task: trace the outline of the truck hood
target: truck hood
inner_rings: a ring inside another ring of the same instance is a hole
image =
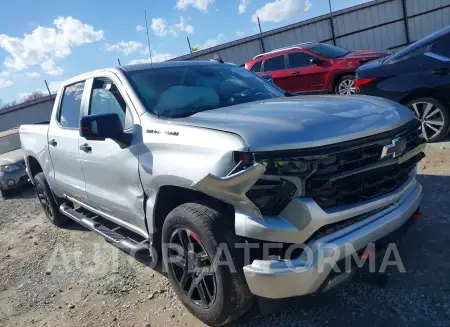
[[[18,149],[13,151],[2,154],[0,154],[0,166],[11,164],[15,164],[24,160],[24,157],[22,149]]]
[[[360,138],[392,130],[410,121],[414,117],[411,111],[405,107],[392,101],[374,97],[364,96],[310,96],[288,97],[248,103],[198,113],[189,117],[174,119],[171,123],[221,130],[240,135],[247,143],[250,151],[270,151],[316,147]]]
[[[362,59],[367,58],[365,59],[370,59],[380,58],[388,56],[392,54],[392,52],[384,50],[357,50],[352,52],[341,58],[348,59]]]

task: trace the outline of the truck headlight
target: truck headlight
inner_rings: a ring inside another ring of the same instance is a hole
[[[20,169],[21,168],[16,165],[12,164],[13,165],[6,165],[0,166],[0,171],[3,172],[9,173]]]

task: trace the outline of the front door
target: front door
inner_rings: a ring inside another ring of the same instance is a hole
[[[93,141],[80,137],[80,149],[81,165],[85,176],[86,192],[92,207],[103,213],[105,217],[142,235],[146,236],[145,216],[143,207],[144,201],[144,194],[138,171],[139,160],[135,145],[141,143],[136,139],[140,136],[133,135],[133,140],[130,146],[126,146],[110,139]],[[121,84],[113,74],[106,74],[105,77],[92,79],[87,82],[90,91],[86,103],[85,114],[90,115],[109,113],[117,113],[121,119],[125,132],[132,134],[135,130],[134,125],[139,126],[139,117],[126,96]]]
[[[293,52],[288,54],[289,63],[292,74],[292,82],[297,90],[296,92],[310,92],[321,91],[325,89],[327,75],[331,68],[329,64],[324,62],[320,64],[314,64],[311,60],[316,58],[309,54],[302,52]]]
[[[64,196],[68,196],[82,202],[87,202],[87,198],[85,190],[85,182],[79,158],[79,133],[80,113],[85,83],[86,82],[82,81],[65,87],[61,95],[55,100],[59,103],[58,110],[54,111],[49,128],[48,134],[49,150],[54,171],[49,173],[49,182],[60,197]]]

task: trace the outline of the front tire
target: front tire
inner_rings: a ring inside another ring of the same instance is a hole
[[[170,212],[165,221],[162,229],[163,255],[164,264],[171,284],[181,301],[192,314],[208,325],[219,326],[230,323],[245,314],[253,306],[254,298],[246,283],[242,268],[244,264],[243,251],[236,251],[235,244],[239,241],[234,231],[234,220],[231,213],[200,203],[186,203],[176,208]],[[222,264],[217,266],[212,263],[217,262],[226,262],[232,258],[231,266]],[[174,245],[180,246],[178,252],[173,249]],[[235,270],[231,269],[234,264]],[[226,246],[227,250],[223,251]]]
[[[37,195],[40,202],[42,206],[47,218],[56,226],[61,227],[69,223],[70,219],[61,213],[60,214],[59,208],[54,199],[53,194],[46,180],[45,175],[42,171],[41,173],[36,174],[33,180]]]
[[[428,143],[435,142],[442,140],[448,134],[450,123],[450,118],[448,110],[441,102],[433,98],[422,97],[410,101],[405,105],[410,108],[421,121],[422,125],[422,133]]]
[[[4,197],[4,199],[12,196],[13,193],[12,190],[10,190],[0,189],[0,192],[3,199]]]
[[[334,93],[338,95],[352,95],[356,94],[355,81],[355,75],[348,74],[341,77],[336,84],[334,89]]]

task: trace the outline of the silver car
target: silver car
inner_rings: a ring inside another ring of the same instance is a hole
[[[26,172],[26,167],[20,141],[19,130],[17,129],[10,130],[0,133],[0,191],[3,198],[11,195],[12,190],[20,187],[27,183],[28,183],[28,176]]]

